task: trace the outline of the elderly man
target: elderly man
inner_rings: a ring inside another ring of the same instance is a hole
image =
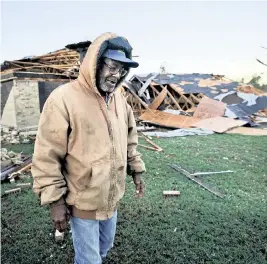
[[[49,204],[54,227],[61,232],[66,230],[69,217],[71,225],[76,264],[99,264],[113,245],[116,229],[117,211],[118,203],[124,194],[126,173],[132,176],[136,187],[137,196],[143,196],[144,188],[141,175],[145,170],[144,164],[136,150],[138,139],[135,121],[132,110],[124,98],[116,89],[125,78],[131,68],[138,67],[138,63],[131,59],[132,48],[127,40],[112,33],[105,33],[97,38],[90,46],[81,66],[78,79],[54,90],[45,103],[40,120],[33,158],[32,173],[34,180],[34,191],[39,195],[42,205]]]

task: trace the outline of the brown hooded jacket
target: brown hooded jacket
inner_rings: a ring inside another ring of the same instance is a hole
[[[64,198],[67,204],[71,206],[72,215],[83,218],[104,220],[110,218],[117,207],[119,200],[123,197],[125,190],[125,180],[127,169],[132,172],[145,172],[145,166],[136,149],[138,142],[137,130],[132,110],[120,92],[114,92],[110,97],[107,104],[96,88],[96,68],[99,58],[99,51],[103,46],[104,42],[118,36],[112,33],[105,33],[96,39],[90,46],[81,66],[78,79],[74,81],[59,87],[52,92],[45,104],[40,119],[33,158],[32,173],[34,180],[33,189],[39,196],[42,204],[49,204]]]

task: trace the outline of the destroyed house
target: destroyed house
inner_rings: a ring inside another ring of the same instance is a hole
[[[229,93],[229,95],[221,100],[224,102],[230,104],[230,102],[235,103],[241,102],[240,98],[236,96],[236,92],[250,93],[262,96],[263,92],[251,86],[239,83],[226,78],[222,75],[206,74],[195,73],[191,74],[154,74],[152,73],[146,76],[141,76],[135,75],[128,81],[123,84],[124,92],[128,102],[132,107],[136,116],[140,116],[145,109],[149,108],[153,110],[177,110],[185,112],[194,112],[195,108],[203,97],[206,96],[210,98],[214,98],[219,95]]]
[[[72,80],[77,78],[79,71],[80,64],[91,42],[89,41],[73,44],[69,44],[64,48],[44,55],[24,58],[19,60],[11,61],[5,61],[1,66],[1,127],[12,127],[18,130],[28,130],[37,128],[41,112],[44,104],[49,95],[55,88]]]

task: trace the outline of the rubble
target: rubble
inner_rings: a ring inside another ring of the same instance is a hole
[[[28,144],[30,143],[34,140],[37,133],[37,131],[18,131],[15,129],[10,128],[2,127],[1,138],[1,144],[19,144],[23,143],[24,144]]]
[[[21,160],[22,160],[22,154],[20,153],[16,153],[12,151],[10,151],[8,152],[6,148],[1,148],[1,161],[10,161],[9,163],[17,165],[19,165],[23,163]]]
[[[80,61],[80,57],[78,52],[74,50],[64,48],[53,52],[39,56],[35,56],[12,61],[5,61],[1,66],[1,74],[7,74],[18,71],[38,72],[47,73],[52,73],[63,74],[69,76],[77,76],[79,71]]]
[[[171,130],[176,128],[175,133],[166,134],[161,134],[164,137],[187,135],[198,134],[189,130],[195,128],[207,130],[209,135],[210,132],[223,133],[234,128],[246,125],[261,128],[263,123],[255,122],[256,116],[267,116],[267,97],[265,93],[255,87],[234,82],[222,76],[209,74],[150,74],[144,77],[135,75],[128,81],[125,81],[120,89],[133,109],[137,122],[147,125],[152,125],[158,128],[163,127]],[[156,135],[160,135],[160,131],[156,131],[148,134]],[[186,131],[178,132],[179,129],[188,129],[188,133]],[[199,134],[208,134],[204,132]],[[256,134],[255,132],[250,134]]]

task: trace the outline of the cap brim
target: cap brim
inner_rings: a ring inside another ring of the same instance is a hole
[[[103,57],[109,58],[122,63],[126,65],[126,67],[131,68],[136,68],[140,65],[138,63],[128,58],[126,58],[124,53],[118,52],[114,50],[108,50],[108,51],[104,53]]]
[[[130,59],[126,58],[120,59],[116,58],[116,60],[114,57],[113,61],[114,60],[121,62],[125,65],[130,68],[136,68],[140,65],[138,63]]]

